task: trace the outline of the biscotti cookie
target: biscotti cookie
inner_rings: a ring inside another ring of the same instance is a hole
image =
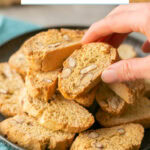
[[[71,144],[75,135],[75,134],[63,132],[61,131],[56,131],[54,132],[41,126],[32,118],[26,115],[17,115],[17,116],[5,120],[0,123],[0,133],[6,137],[7,137],[7,139],[16,144],[17,144],[22,147],[29,150],[44,150],[48,149],[53,150],[67,150],[67,149]]]
[[[101,108],[106,112],[110,113],[114,115],[118,115],[122,113],[125,109],[126,105],[127,105],[125,101],[114,93],[113,91],[109,89],[107,85],[101,82],[99,86],[99,88],[96,94],[96,99]]]
[[[137,55],[134,49],[131,45],[127,44],[121,44],[119,48],[118,49],[118,53],[121,59],[128,59],[136,57]]]
[[[9,63],[10,67],[14,69],[20,74],[21,74],[23,78],[25,78],[28,68],[28,66],[27,61],[23,52],[21,48],[20,50],[19,50],[12,55],[9,59]]]
[[[129,104],[130,104],[134,103],[136,99],[137,99],[142,95],[144,94],[145,85],[143,80],[137,80],[135,81],[130,81],[122,83],[114,83],[108,84],[109,88],[110,88],[119,96]]]
[[[94,118],[91,113],[90,113],[84,108],[78,104],[73,101],[70,101],[65,99],[60,95],[58,94],[52,97],[50,103],[46,103],[41,101],[37,99],[32,99],[30,96],[26,95],[24,91],[22,92],[24,92],[20,98],[21,100],[22,110],[27,113],[28,113],[28,115],[35,117],[41,125],[54,131],[59,130],[75,133],[80,132],[89,128],[94,122]]]
[[[83,95],[76,98],[75,101],[82,105],[86,107],[90,107],[93,103],[95,99],[96,95],[96,92],[98,87],[93,88],[89,93],[88,91],[88,93]]]
[[[125,112],[119,116],[115,116],[103,111],[100,108],[96,115],[96,118],[101,125],[105,127],[110,127],[123,124],[130,123],[138,123],[142,124],[145,128],[149,128],[150,126],[150,100],[144,97],[142,97],[135,102],[137,103],[133,105],[129,105]]]
[[[128,125],[123,125],[110,128],[105,128],[94,130],[87,131],[79,134],[80,135],[76,138],[71,147],[71,150],[139,150],[144,134],[144,128],[139,124],[126,124]]]
[[[56,69],[58,70],[47,72],[36,72],[28,71],[25,82],[26,87],[27,91],[28,94],[33,98],[37,98],[44,101],[47,101],[52,97],[56,90],[57,84],[58,74],[60,73],[60,69]]]
[[[21,77],[16,71],[11,69],[8,64],[9,63],[0,63],[0,113],[7,117],[13,116],[19,113],[20,112],[19,105],[19,98],[20,88],[21,90],[24,86],[24,83]]]
[[[81,42],[80,42],[85,32],[85,31],[80,30],[62,29],[59,30],[55,29],[51,29],[46,32],[42,32],[29,39],[29,40],[25,42],[23,48],[28,60],[30,68],[33,70],[38,71],[43,71],[45,72],[54,70],[60,68],[62,65],[64,60],[76,49],[81,47]]]
[[[75,51],[73,53],[64,63],[63,66],[63,70],[59,77],[58,84],[59,89],[61,93],[65,98],[70,99],[74,99],[79,96],[88,92],[94,87],[96,86],[101,79],[101,75],[105,68],[106,68],[117,60],[117,53],[116,49],[109,45],[104,43],[92,43],[84,45],[83,44],[82,48]]]

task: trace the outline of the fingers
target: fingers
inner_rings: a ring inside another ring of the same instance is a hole
[[[136,32],[140,32],[148,36],[148,39],[150,39],[150,26],[149,28],[150,20],[150,14],[149,12],[150,8],[150,4],[135,4],[133,5],[128,5],[122,10],[121,10],[123,6],[119,6],[119,8],[117,9],[105,18],[93,24],[86,33],[82,40],[83,44],[95,41],[97,41],[99,38],[107,36],[114,33],[123,33]]]
[[[110,17],[110,16],[105,18],[102,20],[96,23],[94,23],[86,33],[82,40],[83,44],[95,41],[102,37],[107,36],[114,33],[128,33],[132,31],[131,25],[132,26],[134,23],[133,19],[134,21],[133,14],[130,18],[130,19],[128,18],[130,14],[129,13],[128,11],[127,13],[123,14],[123,17],[121,14],[117,14],[114,18]],[[128,21],[124,21],[126,20],[128,19]],[[121,19],[124,18],[123,20]]]
[[[108,43],[113,46],[113,47],[118,48],[120,45],[125,39],[128,35],[129,34],[113,34],[107,43]],[[105,42],[105,41],[104,40],[104,42]]]
[[[150,52],[150,42],[148,41],[147,41],[143,44],[142,48],[145,53],[146,53]]]
[[[112,65],[105,70],[102,74],[102,80],[107,83],[120,82],[133,80],[145,78],[150,78],[150,56],[143,58],[137,58],[126,60],[122,60]]]

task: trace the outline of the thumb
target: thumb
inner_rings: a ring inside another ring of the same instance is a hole
[[[150,56],[146,56],[148,57],[140,58],[129,59],[127,60],[122,60],[114,64],[113,64],[107,68],[107,69],[103,71],[102,76],[102,80],[107,83],[118,82],[128,81],[137,79],[150,78]]]

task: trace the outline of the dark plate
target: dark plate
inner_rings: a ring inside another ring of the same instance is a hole
[[[58,28],[56,29],[62,28],[79,29],[83,29],[88,28],[85,26],[53,26],[53,27],[41,29],[42,30],[38,30],[28,33],[24,34],[16,38],[11,40],[8,42],[4,44],[0,47],[0,62],[8,61],[9,57],[17,50],[18,50],[21,45],[25,40],[34,35],[42,31],[49,30],[47,29],[54,28]],[[142,41],[131,36],[130,36],[126,39],[125,43],[128,43],[134,46],[139,56],[141,57],[145,56],[145,54],[141,52],[140,48],[142,44]],[[145,135],[142,143],[141,148],[140,150],[150,150],[150,129],[146,129],[145,131]],[[16,150],[21,150],[23,149],[14,144],[10,142],[6,139],[4,137],[0,136],[0,141],[1,141],[7,144],[11,149]],[[0,120],[2,120],[5,118],[1,116],[0,115]]]

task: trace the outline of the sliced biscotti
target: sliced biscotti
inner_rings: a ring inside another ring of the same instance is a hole
[[[138,123],[142,124],[145,128],[149,128],[150,126],[150,100],[144,97],[142,97],[135,102],[137,103],[133,105],[129,105],[125,112],[119,116],[115,116],[103,111],[100,108],[96,115],[96,118],[101,125],[105,127],[110,127],[123,124],[130,123]]]
[[[127,104],[126,103],[123,99],[118,96],[111,90],[110,89],[107,85],[101,82],[99,86],[99,88],[96,94],[96,99],[98,103],[103,110],[104,111],[114,115],[118,115],[122,113],[123,113],[123,112],[125,109]]]
[[[61,131],[56,131],[54,132],[39,125],[36,121],[36,120],[26,115],[17,115],[17,116],[5,120],[0,123],[0,133],[6,137],[7,137],[7,139],[16,144],[17,144],[22,147],[29,150],[43,150],[47,149],[56,150],[67,150],[67,149],[71,144],[75,135],[75,134],[63,132]]]
[[[58,70],[47,72],[33,72],[30,70],[28,71],[25,82],[26,87],[27,91],[28,94],[33,98],[37,98],[44,101],[47,101],[52,97],[56,90],[57,84],[58,74],[60,73],[60,69],[56,69]]]
[[[114,83],[108,84],[109,88],[110,88],[119,96],[129,104],[130,104],[134,103],[136,99],[137,99],[142,95],[144,94],[145,85],[143,80],[137,80],[135,81],[130,81],[122,83]]]
[[[38,99],[33,99],[29,96],[25,94],[23,97],[24,92],[20,98],[21,100],[22,110],[27,113],[31,116],[35,117],[41,125],[54,131],[59,130],[75,133],[83,131],[89,128],[94,122],[94,118],[91,113],[90,113],[84,108],[78,104],[73,101],[69,101],[65,99],[60,95],[58,94],[52,97],[50,103],[46,103],[41,101]]]
[[[104,43],[91,43],[89,44],[83,45],[82,48],[75,51],[73,53],[64,63],[63,66],[63,70],[59,77],[59,79],[58,86],[61,93],[65,98],[70,99],[75,99],[75,98],[84,94],[88,92],[94,87],[96,86],[101,79],[101,75],[105,68],[106,68],[117,60],[117,53],[116,49],[109,45]]]
[[[139,150],[144,134],[144,128],[139,124],[126,124],[128,125],[123,125],[110,128],[105,128],[94,130],[87,131],[79,134],[80,135],[76,138],[71,147],[71,150]]]
[[[137,54],[133,47],[134,46],[132,46],[128,44],[121,44],[119,48],[117,49],[118,51],[118,53],[121,59],[128,59],[133,58],[137,56]]]
[[[24,43],[24,44],[23,48],[28,60],[30,68],[35,71],[43,71],[45,72],[54,70],[60,68],[62,65],[64,60],[76,49],[81,47],[81,42],[80,42],[85,32],[85,31],[80,30],[62,29],[58,30],[56,29],[52,29],[45,32],[42,32],[34,36]]]
[[[19,96],[20,90],[24,87],[24,83],[20,75],[14,70],[12,70],[8,64],[9,63],[0,63],[0,113],[7,117],[13,116],[19,113],[20,112],[19,103]]]
[[[10,67],[14,69],[20,74],[24,77],[22,78],[25,78],[28,68],[28,66],[26,58],[21,48],[19,50],[12,55],[9,59],[9,63]]]
[[[82,105],[86,107],[90,107],[93,103],[95,99],[96,95],[96,92],[98,87],[97,86],[95,87],[89,92],[83,95],[76,98],[75,101]]]

